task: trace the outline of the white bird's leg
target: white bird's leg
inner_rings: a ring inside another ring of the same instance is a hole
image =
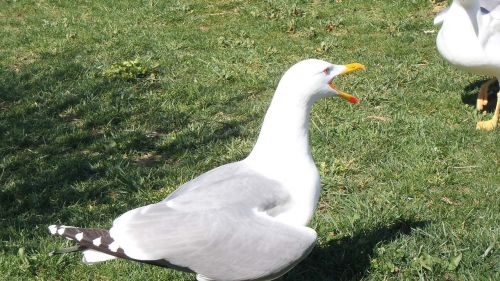
[[[482,121],[477,123],[476,129],[480,129],[489,131],[495,129],[498,125],[498,121],[500,117],[500,90],[497,94],[497,99],[496,108],[494,113],[493,118],[487,121]]]
[[[487,104],[488,102],[488,90],[491,84],[495,83],[497,80],[496,78],[492,78],[481,85],[479,93],[477,100],[476,105],[477,110],[482,111]]]

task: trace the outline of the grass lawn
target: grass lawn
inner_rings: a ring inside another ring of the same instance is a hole
[[[399,1],[380,0],[294,1],[275,0],[261,1],[160,1],[154,0],[132,1],[18,1],[0,1],[0,280],[193,280],[195,276],[127,261],[113,261],[89,267],[80,262],[81,255],[71,254],[48,258],[48,252],[71,242],[48,235],[47,225],[57,223],[86,227],[109,228],[113,219],[128,209],[159,201],[190,178],[219,165],[244,158],[252,147],[278,79],[287,68],[301,59],[315,57],[338,63],[361,62],[369,69],[339,79],[338,86],[362,99],[356,106],[337,99],[322,100],[315,105],[311,117],[311,146],[322,177],[322,196],[312,226],[318,233],[318,243],[312,255],[280,280],[500,280],[500,129],[490,132],[475,131],[475,122],[491,118],[491,106],[484,116],[473,107],[480,83],[487,78],[455,70],[439,56],[436,49],[433,4],[427,0]]]

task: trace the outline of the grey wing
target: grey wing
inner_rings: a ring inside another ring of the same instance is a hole
[[[169,201],[184,194],[197,189],[201,187],[205,188],[210,185],[214,184],[218,181],[222,181],[230,177],[234,177],[236,175],[248,173],[246,166],[243,162],[235,162],[231,163],[217,167],[205,173],[182,185],[178,188],[162,201],[163,202]]]
[[[485,9],[486,11],[491,12],[495,10],[499,7],[500,7],[500,0],[481,0],[480,3],[481,8]]]
[[[222,166],[220,170],[213,170],[197,179],[165,201],[130,211],[116,219],[110,233],[127,255],[137,260],[156,260],[163,259],[175,265],[188,268],[215,280],[257,280],[264,277],[279,276],[290,269],[310,252],[316,240],[316,233],[308,227],[286,225],[268,216],[264,211],[288,203],[288,193],[276,182],[254,173],[239,164],[227,167]]]

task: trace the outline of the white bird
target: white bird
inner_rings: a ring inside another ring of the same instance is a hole
[[[469,71],[474,73],[496,77],[482,85],[480,91],[477,102],[477,109],[481,111],[488,101],[487,99],[488,87],[496,81],[500,81],[500,0],[453,0],[451,6],[438,15],[433,22],[437,25],[441,25],[436,41],[439,52],[447,61],[461,69]],[[492,130],[497,127],[500,114],[500,93],[499,91],[496,107],[493,118],[488,121],[482,121],[477,124],[478,129]]]
[[[55,253],[83,250],[83,261],[88,264],[100,262],[118,257],[195,273],[197,280],[273,280],[283,275],[308,255],[314,246],[317,235],[315,231],[307,226],[313,215],[320,193],[320,177],[312,157],[308,140],[309,114],[314,102],[323,97],[337,96],[357,104],[358,99],[337,89],[333,81],[339,75],[365,68],[360,64],[335,65],[321,60],[309,59],[295,64],[281,78],[266,115],[257,141],[251,153],[243,160],[218,167],[203,174],[181,186],[161,202],[131,210],[115,219],[111,230],[80,228],[52,224],[49,228],[51,233],[76,241],[78,245],[72,249]]]

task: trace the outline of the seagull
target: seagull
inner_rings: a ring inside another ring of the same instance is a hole
[[[496,77],[488,81],[481,86],[476,105],[478,110],[482,110],[488,101],[487,98],[489,86],[497,81],[500,83],[500,0],[453,0],[451,6],[436,16],[433,24],[441,26],[436,42],[438,50],[447,61],[461,69],[469,71],[474,73]],[[486,130],[492,130],[497,127],[500,114],[500,92],[497,93],[498,98],[493,118],[491,120],[478,122],[476,128]]]
[[[115,219],[110,229],[83,228],[60,225],[49,225],[50,234],[61,236],[76,242],[76,246],[52,252],[54,254],[77,251],[83,251],[83,263],[92,264],[116,258],[120,258],[195,273],[197,281],[220,280],[273,280],[285,274],[307,256],[313,249],[317,236],[316,232],[307,226],[313,215],[320,195],[320,177],[312,157],[308,137],[309,117],[314,101],[324,97],[339,97],[351,103],[358,103],[358,98],[339,90],[333,80],[340,75],[365,68],[362,64],[356,63],[337,65],[319,59],[307,59],[297,63],[287,70],[280,80],[264,119],[258,139],[250,154],[243,160],[223,165],[207,172],[182,185],[161,202],[133,209]]]

